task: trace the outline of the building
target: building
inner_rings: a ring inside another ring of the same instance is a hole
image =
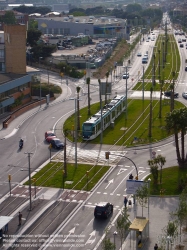
[[[0,116],[9,111],[10,111],[11,107],[15,107],[21,105],[25,103],[30,102],[31,98],[30,91],[31,78],[32,76],[26,72],[26,25],[4,25],[4,31],[0,31]]]
[[[126,20],[113,17],[101,17],[87,16],[75,17],[72,15],[68,15],[70,16],[55,17],[51,18],[47,17],[37,18],[38,24],[38,29],[42,31],[43,34],[63,35],[68,36],[68,35],[72,36],[76,36],[80,33],[81,33],[85,35],[89,35],[95,37],[122,37],[127,38],[127,24]]]

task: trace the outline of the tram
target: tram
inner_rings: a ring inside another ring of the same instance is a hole
[[[102,112],[101,114],[101,110],[97,113],[84,122],[82,126],[82,134],[83,140],[92,140],[96,138],[101,132],[102,127],[101,126],[101,121],[103,125],[103,131],[113,122],[114,122],[117,117],[125,110],[126,106],[126,96],[116,95],[110,102],[110,103],[105,105],[102,110]]]

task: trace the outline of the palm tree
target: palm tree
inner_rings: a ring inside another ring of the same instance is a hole
[[[88,86],[88,115],[90,115],[90,77],[87,77],[86,79],[86,83]]]
[[[157,167],[160,167],[160,185],[162,182],[162,169],[166,161],[166,158],[164,156],[160,155],[159,155],[153,159],[148,161],[148,164],[151,168],[151,173],[154,174],[154,170],[158,174],[159,173],[155,170],[159,168]]]
[[[77,128],[75,128],[78,132],[80,129],[80,115],[79,100],[79,93],[81,89],[78,85],[76,88],[77,94]]]
[[[166,115],[165,122],[166,120],[166,128],[169,132],[173,132],[174,133],[176,149],[177,159],[180,167],[184,167],[186,165],[187,161],[187,156],[185,156],[184,138],[186,133],[187,128],[186,124],[187,118],[187,108],[185,107],[186,108],[181,108],[177,110],[174,110]],[[180,153],[179,142],[179,133],[180,131],[181,147],[181,151]]]
[[[106,80],[105,91],[105,104],[107,104],[107,95],[108,85],[109,71],[107,71],[105,75],[106,76]]]

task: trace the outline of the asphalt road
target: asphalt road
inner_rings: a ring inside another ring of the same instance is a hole
[[[0,145],[1,159],[0,177],[1,191],[1,197],[9,192],[8,178],[8,174],[12,174],[12,188],[28,176],[28,158],[26,152],[32,152],[30,164],[32,172],[36,170],[42,163],[49,159],[49,151],[48,146],[44,140],[44,132],[48,130],[62,126],[63,122],[70,114],[74,112],[74,101],[68,99],[75,96],[76,86],[80,85],[82,89],[82,93],[80,107],[87,105],[87,87],[84,80],[77,82],[72,82],[70,79],[68,87],[63,82],[63,94],[60,99],[56,99],[55,103],[46,108],[42,107],[41,111],[30,117],[22,124],[14,135],[2,141]],[[96,249],[104,234],[106,228],[114,226],[117,216],[123,206],[123,197],[126,193],[126,181],[131,171],[135,177],[136,173],[134,166],[129,160],[122,158],[117,165],[114,165],[110,173],[106,177],[92,192],[87,200],[81,205],[70,219],[64,224],[61,227],[56,235],[64,235],[63,245],[68,249],[80,249],[80,247],[67,245],[73,241],[73,237],[81,238],[80,243],[84,245],[81,248],[86,250],[91,249]],[[173,142],[173,138],[169,139],[156,145],[150,145],[143,148],[131,149],[122,149],[122,153],[134,161],[138,169],[140,180],[149,174],[149,168],[146,161],[151,158],[153,151],[166,157],[166,162],[165,167],[177,164],[176,159],[175,146]],[[94,219],[93,212],[95,204],[101,201],[111,201],[114,205],[114,213],[109,219],[101,221]],[[137,58],[135,53],[131,63],[131,68],[129,68],[130,78],[127,83],[129,88],[135,83],[141,74],[136,73],[143,70],[140,62],[141,58]],[[113,87],[113,95],[116,91],[119,94],[125,93],[125,88],[126,80],[122,79],[120,82],[116,81]],[[98,101],[98,85],[97,80],[91,82],[91,94],[92,102]],[[143,55],[148,49],[150,55],[155,42],[150,42],[149,46],[145,41],[142,45],[137,46],[136,52],[141,51]],[[60,76],[50,73],[50,80],[61,85],[61,81]],[[19,137],[24,138],[24,148],[20,151],[18,148]],[[180,75],[180,81],[184,83],[186,76],[182,72]],[[178,83],[177,89],[180,93],[185,88]],[[96,153],[93,158],[99,153],[97,151],[103,150],[98,147],[94,149]],[[126,69],[120,68],[117,73],[121,73]],[[43,72],[42,78],[47,79],[47,75]],[[46,249],[55,249],[50,246]],[[185,100],[179,97],[184,103]],[[53,230],[49,230],[51,235]],[[103,151],[107,148],[104,146]],[[55,154],[55,151],[51,153]]]

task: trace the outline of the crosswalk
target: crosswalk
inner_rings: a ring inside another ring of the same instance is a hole
[[[126,151],[118,151],[117,153],[118,155],[115,155],[116,153],[116,151],[110,151],[110,159],[108,160],[105,159],[105,151],[93,150],[89,150],[78,148],[77,151],[77,159],[78,163],[84,163],[107,165],[105,164],[110,165],[117,164],[121,158],[119,155],[125,155],[128,152]],[[67,149],[67,161],[72,162],[70,161],[75,161],[75,148],[73,147],[68,146]],[[64,152],[60,152],[51,159],[54,161],[64,161]]]

